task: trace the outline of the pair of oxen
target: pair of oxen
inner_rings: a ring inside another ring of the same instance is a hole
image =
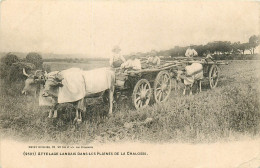
[[[46,105],[51,107],[49,114],[49,118],[53,117],[53,118],[57,117],[57,105],[60,103],[72,103],[76,104],[76,116],[74,121],[78,122],[82,122],[82,117],[81,112],[86,110],[86,98],[91,98],[98,97],[105,94],[103,93],[108,93],[109,106],[109,110],[108,114],[111,115],[112,113],[113,102],[113,98],[115,79],[115,75],[114,71],[110,68],[99,68],[94,70],[84,71],[78,68],[71,68],[66,70],[60,71],[56,71],[48,73],[38,70],[33,74],[27,74],[24,68],[23,70],[23,74],[28,77],[25,81],[25,85],[21,93],[26,95],[30,92],[35,94],[35,98],[39,93],[39,105]]]

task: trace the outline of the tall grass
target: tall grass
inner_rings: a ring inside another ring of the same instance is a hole
[[[209,89],[207,80],[203,81],[203,92],[190,96],[182,96],[180,90],[174,91],[167,102],[160,104],[154,104],[142,110],[134,110],[131,105],[127,104],[128,100],[124,100],[123,103],[118,102],[112,117],[104,119],[98,119],[98,114],[109,108],[100,103],[89,105],[86,122],[76,127],[72,123],[74,116],[74,107],[70,104],[63,104],[59,105],[59,119],[47,119],[48,109],[38,106],[38,101],[31,97],[25,97],[20,94],[23,84],[21,83],[14,83],[8,86],[1,80],[0,101],[0,126],[2,135],[25,141],[46,141],[66,143],[88,143],[92,141],[98,141],[102,142],[113,141],[117,142],[126,141],[159,142],[189,142],[193,143],[202,142],[214,142],[220,140],[227,140],[239,138],[244,135],[249,136],[259,136],[260,127],[259,86],[259,66],[260,62],[246,61],[233,61],[227,66],[222,66],[220,81],[218,87],[213,90]],[[148,118],[152,120],[146,122]]]

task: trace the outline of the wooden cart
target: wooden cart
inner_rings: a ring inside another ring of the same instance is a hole
[[[219,69],[218,65],[226,64],[222,62],[216,62],[212,61],[208,62],[204,60],[189,59],[184,57],[179,57],[174,59],[168,60],[162,60],[160,66],[149,66],[144,69],[136,71],[134,70],[126,70],[128,71],[118,70],[116,72],[116,80],[115,91],[117,95],[125,95],[132,99],[132,103],[136,109],[143,108],[149,105],[152,100],[158,103],[163,102],[167,100],[171,92],[171,86],[172,78],[176,78],[176,74],[177,70],[183,67],[192,63],[197,62],[203,64],[204,76],[209,78],[210,87],[212,88],[216,87],[218,82],[219,76]]]
[[[211,59],[209,59],[198,57],[191,58],[183,57],[176,57],[172,59],[178,62],[176,63],[179,63],[183,65],[189,65],[196,62],[197,63],[201,63],[203,66],[203,76],[207,78],[208,78],[209,82],[210,88],[214,88],[217,86],[220,74],[220,70],[219,66],[222,65],[226,65],[229,63],[227,62],[219,61],[215,61]]]

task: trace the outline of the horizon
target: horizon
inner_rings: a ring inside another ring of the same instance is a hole
[[[1,12],[1,43],[0,48],[1,52],[20,52],[27,53],[32,51],[43,53],[77,55],[85,55],[86,58],[107,58],[112,54],[111,50],[116,44],[121,47],[123,56],[135,52],[148,52],[154,49],[158,51],[163,50],[168,50],[176,46],[199,45],[203,45],[213,41],[248,42],[250,35],[259,35],[259,15],[254,14],[259,13],[259,2],[245,1],[233,2],[235,1],[221,2],[192,1],[184,2],[143,1],[139,2],[135,1],[99,1],[95,2],[89,1],[48,1],[37,0],[39,1],[27,0],[21,2],[17,0],[9,0],[0,2]]]
[[[86,55],[87,54],[81,53],[60,53],[44,52],[40,52],[32,51],[28,52],[16,51],[5,51],[7,52],[0,51],[0,57],[4,55],[1,54],[13,53],[16,54],[22,54],[22,57],[23,58],[25,58],[27,54],[31,52],[35,52],[43,56],[49,55],[53,55],[58,56],[59,54],[59,57],[52,57],[46,56],[48,57],[43,57],[44,59],[47,58],[47,59],[52,58],[63,58],[61,59],[68,58],[63,56],[67,55],[72,56],[72,55],[77,56],[81,56],[81,57],[76,57],[74,58],[86,59],[90,58],[105,59],[109,59],[109,57],[95,56]],[[260,45],[255,48],[255,54],[259,54],[260,52]],[[157,51],[160,52],[164,52],[168,50],[174,49],[175,46],[172,47],[164,50]],[[245,54],[250,54],[250,52],[249,50],[245,50]],[[148,53],[150,51],[146,51],[144,52],[139,52],[142,54]],[[131,53],[127,53],[129,54],[124,54],[123,56],[131,55]],[[189,47],[187,46],[180,46],[176,45],[176,46],[181,47]],[[19,57],[21,56],[21,55],[16,55]],[[86,56],[82,57],[84,54]],[[199,44],[197,45],[201,45],[203,44]],[[211,41],[214,42],[216,41]]]

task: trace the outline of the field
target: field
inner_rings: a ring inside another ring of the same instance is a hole
[[[102,104],[99,100],[89,100],[88,113],[86,116],[87,120],[76,128],[71,122],[75,114],[71,113],[74,107],[70,104],[63,104],[59,106],[59,119],[47,119],[48,112],[46,108],[38,107],[38,100],[32,97],[26,97],[20,94],[24,83],[15,83],[7,85],[1,80],[0,101],[0,127],[2,137],[28,142],[53,142],[71,144],[86,144],[95,141],[106,143],[107,142],[120,142],[129,141],[152,142],[158,143],[167,142],[183,142],[194,143],[224,141],[235,140],[245,137],[259,137],[260,129],[260,114],[259,83],[260,61],[244,61],[233,60],[226,66],[221,66],[221,74],[219,83],[217,88],[211,90],[208,85],[208,81],[204,79],[201,93],[190,96],[182,96],[181,90],[173,91],[168,101],[162,104],[153,104],[147,108],[140,110],[134,110],[126,98],[117,103],[114,111],[114,115],[109,118],[101,119],[97,116],[108,108]],[[101,63],[83,64],[49,63],[52,70],[60,70],[75,66],[85,69],[90,69],[94,67],[107,65],[107,63],[99,64]]]

